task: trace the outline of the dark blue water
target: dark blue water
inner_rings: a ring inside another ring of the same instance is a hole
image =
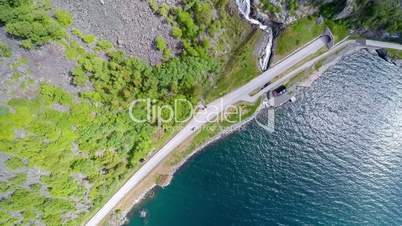
[[[402,225],[402,70],[393,65],[365,52],[359,52],[348,57],[325,73],[311,88],[299,91],[297,102],[287,105],[276,111],[276,130],[272,135],[254,123],[250,123],[246,129],[231,135],[207,147],[178,171],[169,187],[156,191],[154,197],[145,201],[131,213],[129,225],[169,226],[250,225]],[[143,208],[149,213],[146,219],[140,219],[139,212]]]

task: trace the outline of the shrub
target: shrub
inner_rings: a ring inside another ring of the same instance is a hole
[[[68,11],[62,10],[57,10],[54,15],[56,19],[60,24],[64,26],[68,26],[72,24],[73,20],[73,19],[71,15]]]
[[[10,48],[4,43],[0,41],[0,57],[11,57],[12,53]]]
[[[96,38],[94,35],[90,34],[86,35],[84,35],[81,37],[84,42],[88,44],[90,44],[94,42]]]
[[[261,2],[264,9],[269,12],[274,13],[279,13],[281,9],[277,6],[273,4],[268,0],[262,0]]]
[[[182,36],[182,31],[179,27],[175,26],[173,26],[172,31],[172,36],[176,38],[181,38]]]
[[[82,33],[79,29],[75,28],[73,28],[71,32],[74,35],[81,39],[84,43],[89,44],[93,43],[96,39],[96,37],[94,35],[90,34],[86,34]]]
[[[163,58],[167,60],[168,59],[172,56],[172,55],[171,51],[167,48],[163,50]]]
[[[298,2],[295,0],[288,0],[287,4],[287,8],[291,11],[293,11],[297,10],[298,6]]]
[[[72,96],[63,89],[58,87],[53,86],[46,84],[41,84],[40,91],[40,95],[46,100],[51,103],[57,103],[65,105],[68,105],[72,103]]]
[[[157,12],[158,8],[158,5],[157,0],[148,0],[148,3],[150,7],[153,12]]]
[[[215,21],[211,23],[208,27],[208,33],[212,36],[214,36],[220,29],[220,28],[221,25],[219,21]]]
[[[207,26],[211,23],[212,19],[212,9],[209,3],[201,3],[197,2],[195,5],[194,14],[197,24],[201,25],[202,24]]]
[[[87,83],[88,79],[88,78],[85,72],[79,67],[76,67],[71,73],[71,74],[73,77],[73,83],[78,86],[83,86]]]
[[[72,28],[71,33],[76,36],[78,37],[82,37],[83,35],[83,34],[80,30],[76,28]]]
[[[112,48],[113,48],[113,44],[108,40],[99,40],[96,44],[96,46],[100,49],[104,51],[106,51]]]
[[[74,40],[70,43],[71,44],[66,46],[65,54],[67,58],[68,59],[73,60],[77,60],[82,57],[85,56],[86,52],[84,48],[81,46],[80,45],[77,41]]]
[[[40,8],[39,4],[35,4],[34,1],[3,1],[0,5],[0,22],[4,23],[6,32],[21,39],[26,40],[22,45],[25,48],[31,48],[36,45],[42,45],[52,40],[57,40],[63,38],[65,34],[63,27],[53,18],[49,16],[48,8]]]
[[[169,7],[166,3],[164,3],[160,6],[159,11],[159,15],[161,15],[163,17],[167,17],[169,13],[170,8]]]
[[[21,43],[21,45],[23,48],[28,50],[33,48],[33,44],[31,40],[29,39],[25,40],[24,39]]]
[[[157,49],[161,51],[163,51],[167,48],[167,44],[165,39],[163,37],[159,36],[155,39],[155,44]]]
[[[195,24],[190,13],[187,12],[182,10],[179,10],[177,17],[177,19],[180,25],[182,25],[184,29],[183,28],[184,33],[183,34],[184,36],[192,39],[196,37],[197,36],[198,28]]]

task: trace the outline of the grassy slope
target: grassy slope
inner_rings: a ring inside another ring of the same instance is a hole
[[[328,20],[323,23],[319,24],[316,23],[316,18],[311,16],[307,16],[300,19],[294,23],[289,26],[281,33],[276,42],[274,53],[274,62],[276,62],[289,54],[323,33],[326,27],[329,27],[333,33],[336,42],[347,36],[348,30],[344,25]]]
[[[209,102],[239,87],[247,82],[253,78],[261,72],[258,68],[256,55],[254,54],[256,46],[258,42],[261,38],[263,34],[259,29],[249,34],[251,35],[242,43],[238,49],[236,49],[232,55],[232,57],[225,66],[215,85],[206,96],[206,101]]]
[[[402,59],[402,51],[397,50],[393,49],[387,49],[387,51],[390,56],[390,57],[398,59]]]

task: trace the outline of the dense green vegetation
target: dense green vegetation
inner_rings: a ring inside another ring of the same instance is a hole
[[[260,0],[262,8],[268,12],[273,13],[278,13],[281,11],[281,7],[274,4],[272,4],[270,0]],[[296,0],[286,0],[284,1],[280,1],[279,0],[280,4],[284,4],[285,8],[291,12],[294,12],[298,7],[298,1]]]
[[[366,30],[372,30],[394,32],[400,32],[402,29],[402,18],[401,1],[397,0],[374,0],[356,0],[356,8],[352,14],[348,17],[342,20],[346,23],[353,28],[362,28]],[[332,18],[336,15],[342,10],[345,5],[345,1],[334,1],[331,3],[320,5],[320,12],[328,18]]]
[[[172,54],[168,47],[165,39],[164,39],[160,36],[158,36],[155,40],[155,44],[157,49],[161,51],[162,51],[164,59],[166,60],[170,58],[172,55]]]
[[[171,34],[182,43],[183,49],[182,58],[190,56],[206,60],[212,60],[217,65],[214,75],[207,79],[202,83],[198,83],[194,92],[210,100],[224,94],[232,88],[245,82],[257,74],[257,66],[252,50],[258,40],[253,39],[252,44],[245,44],[251,39],[245,35],[250,35],[252,32],[249,26],[246,22],[235,16],[228,14],[228,0],[212,0],[204,1],[184,0],[182,6],[178,7],[167,7],[162,4],[158,5],[155,1],[148,1],[153,11],[166,18],[172,26]],[[156,47],[162,51],[165,59],[170,55],[170,51],[166,54],[169,49],[166,47],[166,43],[161,37],[157,37],[155,41]],[[228,70],[232,65],[236,68],[228,72]],[[217,9],[217,15],[214,16],[213,9]],[[215,91],[221,87],[225,88],[219,92]],[[226,32],[217,32],[222,29]],[[235,81],[234,83],[229,81]]]
[[[391,32],[398,32],[402,31],[402,18],[401,1],[397,0],[385,0],[379,1],[359,0],[358,2],[359,8],[355,15],[349,20],[352,25],[362,26],[366,29],[385,30]]]
[[[0,2],[0,22],[5,24],[6,31],[10,34],[14,36],[22,39],[21,45],[25,48],[29,49],[37,45],[41,45],[50,41],[51,40],[57,40],[62,38],[66,35],[62,24],[58,23],[53,17],[49,16],[50,2],[45,0],[38,1],[28,0],[4,0]],[[67,22],[62,17],[62,15],[59,15],[60,21]]]
[[[261,5],[264,10],[268,12],[275,13],[276,13],[280,12],[281,8],[273,4],[268,0],[261,0]]]
[[[151,139],[158,126],[150,123],[134,123],[127,115],[128,102],[136,98],[150,97],[156,99],[158,104],[168,103],[176,97],[191,98],[194,84],[198,77],[204,77],[204,71],[208,71],[211,64],[192,58],[181,58],[156,68],[152,68],[134,59],[127,58],[120,52],[112,52],[107,62],[91,54],[78,59],[79,65],[76,70],[80,70],[86,75],[91,74],[90,79],[95,88],[92,92],[83,93],[80,99],[74,101],[72,96],[61,89],[47,84],[42,84],[38,97],[32,100],[13,99],[8,104],[15,112],[7,111],[0,116],[0,149],[14,157],[6,163],[11,170],[21,166],[19,159],[28,160],[28,166],[51,172],[50,176],[42,176],[41,180],[50,192],[50,199],[32,188],[23,188],[16,190],[10,187],[14,192],[10,198],[0,204],[1,209],[7,212],[21,210],[31,214],[23,216],[23,222],[28,222],[33,218],[40,219],[49,225],[62,225],[62,213],[75,211],[76,196],[80,202],[84,202],[85,192],[89,193],[89,200],[95,206],[99,206],[117,186],[123,182],[127,175],[152,148]],[[92,186],[89,190],[74,176],[79,173],[83,175]],[[26,131],[27,137],[16,139],[15,134],[16,129]],[[67,112],[54,110],[55,103],[68,108]],[[146,114],[140,106],[134,113],[139,116]],[[83,216],[67,223],[75,226]],[[172,127],[171,122],[161,126],[167,130]],[[13,222],[13,217],[3,218],[6,222]],[[31,206],[22,205],[32,199]],[[177,87],[179,83],[187,84],[182,87]],[[171,76],[171,70],[178,72]],[[183,108],[183,114],[189,111]],[[21,183],[26,179],[21,178]],[[176,90],[172,89],[176,84]]]
[[[17,174],[8,181],[0,184],[2,191],[12,192],[10,196],[0,203],[0,224],[10,225],[17,224],[29,224],[34,218],[48,225],[76,225],[85,220],[110,197],[131,173],[140,166],[140,161],[160,144],[154,139],[163,140],[181,126],[173,121],[158,124],[154,121],[135,124],[129,117],[128,108],[132,100],[143,98],[152,98],[154,105],[173,105],[175,99],[185,99],[196,104],[221,70],[227,59],[222,56],[222,50],[229,50],[240,42],[230,40],[248,31],[241,28],[237,21],[227,15],[225,1],[211,2],[184,1],[181,7],[170,8],[165,5],[156,5],[154,12],[165,17],[173,27],[172,34],[183,44],[183,50],[177,57],[172,57],[166,42],[160,36],[155,40],[156,47],[164,53],[164,63],[153,67],[138,59],[126,56],[123,52],[116,50],[108,40],[97,40],[95,36],[86,34],[74,28],[69,35],[68,26],[72,24],[72,19],[68,11],[56,10],[54,16],[50,16],[50,4],[46,1],[34,1],[23,0],[0,2],[0,12],[9,11],[7,15],[1,14],[0,18],[9,33],[23,40],[22,45],[28,48],[44,44],[49,41],[56,40],[65,47],[66,58],[76,62],[75,68],[71,71],[72,83],[79,87],[84,86],[92,88],[87,91],[74,95],[50,84],[42,83],[37,96],[32,99],[13,99],[6,105],[0,107],[0,149],[10,157],[6,164],[9,171]],[[26,186],[26,173],[16,173],[25,168],[39,169],[47,175],[40,176],[40,181]],[[178,116],[184,118],[191,112],[188,106],[178,105]],[[134,109],[133,114],[140,118],[146,115],[145,106],[141,104]],[[220,7],[220,20],[212,20],[212,11],[216,3]],[[228,24],[227,32],[218,36],[214,35],[218,28]],[[12,212],[22,212],[22,218],[12,216]],[[10,66],[17,71],[21,64],[17,63]],[[90,208],[80,211],[76,206],[86,206]],[[17,135],[17,131],[22,131],[23,136]]]

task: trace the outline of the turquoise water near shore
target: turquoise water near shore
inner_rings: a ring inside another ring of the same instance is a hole
[[[297,90],[298,101],[284,106],[276,111],[275,132],[271,134],[252,121],[243,129],[207,146],[204,150],[189,160],[177,173],[168,187],[156,189],[152,197],[145,200],[130,213],[128,225],[169,226],[242,225],[402,225],[402,69],[364,51],[361,51],[346,57],[328,71],[310,88]],[[146,218],[140,218],[140,210],[145,210],[147,214]]]

